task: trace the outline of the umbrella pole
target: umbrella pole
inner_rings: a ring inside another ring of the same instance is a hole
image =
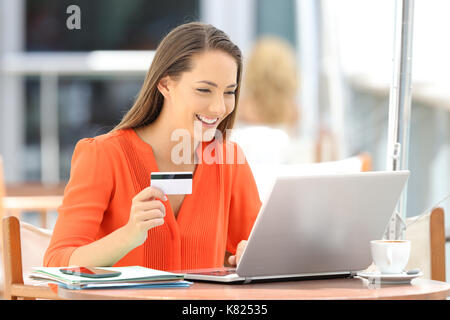
[[[408,169],[409,134],[411,110],[411,82],[412,47],[414,0],[396,0],[395,11],[395,31],[393,65],[393,76],[390,91],[389,114],[389,121],[387,155],[387,170],[395,171]],[[406,185],[398,202],[396,210],[392,216],[384,238],[393,239],[404,239],[406,211],[407,187]]]

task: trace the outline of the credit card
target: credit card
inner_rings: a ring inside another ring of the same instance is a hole
[[[192,186],[193,172],[152,172],[151,175],[151,186],[156,187],[162,190],[166,195],[177,194],[192,194]]]

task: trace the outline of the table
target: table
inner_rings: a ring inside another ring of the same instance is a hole
[[[40,213],[41,217],[41,228],[47,228],[47,213],[51,210],[55,210],[62,204],[63,196],[49,196],[8,196],[3,198],[3,204],[5,211],[5,215],[12,215],[20,218],[21,212],[26,211],[36,211]]]
[[[446,299],[450,294],[450,283],[417,278],[409,284],[386,285],[372,284],[367,280],[357,277],[353,278],[299,281],[263,283],[239,285],[195,282],[191,287],[171,289],[107,289],[71,290],[58,288],[58,296],[64,299],[92,300],[99,299],[105,300],[116,299],[173,300],[271,300],[336,299],[430,299]]]

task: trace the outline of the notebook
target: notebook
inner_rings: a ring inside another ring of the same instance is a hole
[[[193,283],[184,280],[183,275],[137,266],[129,266],[125,267],[102,267],[102,269],[117,271],[121,272],[120,276],[109,278],[90,278],[74,275],[65,274],[60,271],[61,267],[33,267],[29,279],[36,281],[55,283],[68,289],[80,289],[134,287],[172,287],[172,288],[189,286]]]

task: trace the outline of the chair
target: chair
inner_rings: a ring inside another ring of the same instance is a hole
[[[3,256],[4,278],[4,298],[14,300],[21,298],[26,299],[60,299],[47,285],[32,285],[24,283],[23,275],[31,271],[31,267],[42,265],[43,256],[51,238],[51,231],[39,228],[24,222],[20,222],[18,218],[13,216],[9,216],[2,219],[3,225]]]
[[[4,215],[4,207],[3,200],[6,194],[4,182],[3,171],[3,165],[2,158],[0,155],[0,236],[1,234],[1,229],[2,231],[1,225],[2,221],[1,219]],[[1,243],[0,245],[0,251],[1,249]]]
[[[20,220],[20,214],[25,211],[29,211],[36,212],[40,214],[42,228],[47,228],[47,216],[49,211],[57,209],[61,204],[63,199],[63,195],[31,195],[9,196],[6,195],[6,189],[4,181],[2,157],[0,155],[0,237],[1,235],[1,217],[12,215],[18,217]]]
[[[18,267],[11,263],[9,264],[13,271],[12,273],[6,269],[7,261],[6,262],[5,257],[9,258],[14,248],[11,244],[10,247],[3,250],[3,241],[0,241],[0,251],[3,251],[3,257],[0,261],[5,261],[6,263],[0,263],[0,295],[5,285],[5,296],[9,299],[14,297],[9,292],[12,284],[23,284],[22,270],[28,272],[31,266],[37,266],[42,264],[43,252],[48,245],[51,233],[47,230],[38,228],[22,221],[20,224],[20,232],[22,236],[22,243],[21,245],[24,250],[23,259],[23,269],[20,269],[20,277],[14,270]],[[4,229],[2,225],[4,221],[11,221],[9,220],[4,220],[3,217],[10,216],[15,216],[19,222],[21,212],[27,211],[36,211],[41,214],[41,225],[46,228],[47,222],[47,213],[51,210],[56,210],[62,201],[62,196],[53,196],[49,195],[43,196],[23,196],[7,197],[3,173],[3,165],[1,155],[0,157],[0,239],[2,239],[2,233]],[[12,224],[4,227],[11,232]],[[21,259],[20,265],[22,265],[22,256],[19,255]],[[2,271],[3,266],[6,276]],[[9,253],[5,251],[8,248]]]
[[[420,216],[411,217],[406,220],[406,228],[405,239],[411,240],[411,255],[406,269],[420,269],[424,274],[423,278],[441,281],[446,281],[445,243],[446,241],[445,234],[444,211],[442,208],[434,208],[430,213]]]
[[[48,212],[52,210],[56,210],[60,206],[62,202],[63,196],[55,195],[41,195],[37,196],[6,196],[3,198],[4,216],[14,215],[20,219],[21,212],[31,211],[29,212],[36,212],[40,214],[40,225],[43,229],[48,227],[47,218]]]
[[[347,158],[335,161],[318,162],[291,164],[250,164],[261,199],[265,199],[270,191],[270,187],[278,174],[283,175],[287,174],[290,175],[326,174],[341,173],[348,173],[368,171],[372,171],[372,159],[369,153],[360,153],[360,154]]]

